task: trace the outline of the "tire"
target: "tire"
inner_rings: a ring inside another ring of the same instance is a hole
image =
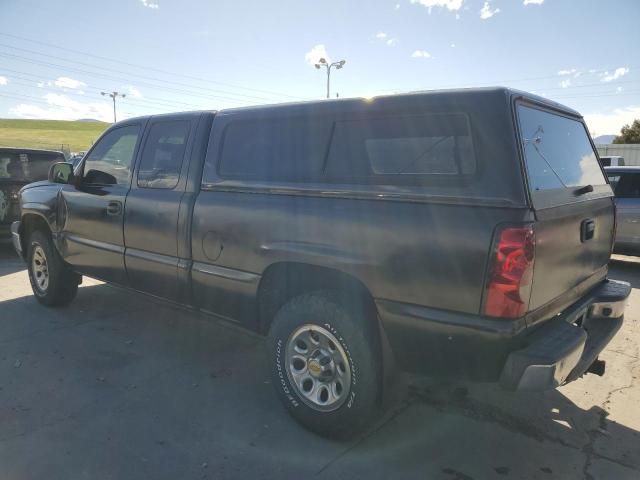
[[[28,238],[27,257],[29,278],[34,295],[41,304],[52,307],[68,305],[76,296],[79,280],[78,275],[71,271],[61,258],[54,246],[49,235],[37,230],[32,232]]]
[[[277,312],[270,329],[268,342],[273,384],[278,396],[288,411],[297,421],[310,430],[327,437],[343,438],[354,435],[365,426],[378,406],[381,387],[381,353],[375,321],[375,311],[366,302],[359,299],[354,303],[353,298],[342,298],[338,293],[327,291],[319,291],[301,295],[292,299]]]

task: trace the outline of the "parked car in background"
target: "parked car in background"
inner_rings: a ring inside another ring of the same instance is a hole
[[[20,211],[18,191],[25,185],[33,182],[47,179],[50,166],[57,162],[66,161],[63,153],[59,151],[0,147],[0,239],[11,238],[10,229],[11,223],[20,218]]]
[[[600,162],[603,167],[616,166],[624,166],[625,164],[624,158],[621,156],[600,156]]]
[[[385,369],[394,363],[404,370],[498,382],[507,390],[543,390],[575,380],[587,372],[604,373],[604,365],[597,357],[621,326],[630,284],[606,278],[614,231],[614,202],[583,120],[577,112],[545,99],[509,89],[493,88],[418,93],[374,98],[313,102],[126,119],[108,129],[75,169],[68,162],[55,165],[47,182],[26,187],[21,192],[22,218],[12,226],[16,251],[25,259],[35,297],[47,307],[70,303],[84,274],[207,312],[268,335],[268,360],[275,390],[288,411],[306,427],[326,435],[343,436],[365,426],[381,397]]]
[[[614,250],[616,253],[636,255],[640,255],[640,166],[626,166],[622,167],[605,167],[605,171],[615,195],[616,207],[617,225],[616,238]]]

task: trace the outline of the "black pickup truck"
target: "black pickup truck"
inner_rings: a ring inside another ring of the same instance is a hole
[[[268,335],[269,360],[277,393],[293,416],[307,427],[327,435],[345,435],[364,425],[380,400],[388,365],[411,371],[498,382],[507,390],[551,389],[591,372],[604,373],[598,355],[621,326],[630,285],[606,277],[615,231],[615,202],[580,114],[542,98],[503,88],[413,93],[365,100],[351,99],[154,116],[125,120],[108,129],[75,169],[65,162],[53,166],[48,181],[25,186],[21,192],[21,221],[11,225],[16,250],[26,261],[34,294],[43,305],[65,305],[73,299],[83,274],[200,310]]]

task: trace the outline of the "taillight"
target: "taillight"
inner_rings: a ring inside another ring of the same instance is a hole
[[[504,318],[517,318],[522,316],[527,312],[531,291],[535,251],[535,237],[532,224],[515,227],[511,226],[503,228],[496,234],[495,246],[489,268],[485,294],[483,311],[485,315]]]

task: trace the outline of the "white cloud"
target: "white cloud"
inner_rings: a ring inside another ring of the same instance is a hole
[[[395,10],[396,10],[400,9],[400,5],[399,3],[395,5]]]
[[[424,50],[416,50],[412,53],[411,57],[416,58],[432,58],[432,56],[428,51]]]
[[[375,35],[376,40],[384,41],[388,47],[389,46],[394,46],[398,44],[398,39],[394,37],[390,38],[388,34],[384,32],[380,32]]]
[[[324,58],[328,62],[330,62],[330,57],[329,57],[325,47],[323,44],[318,44],[305,54],[305,59],[309,64],[313,66],[318,62],[320,58]]]
[[[61,88],[72,89],[76,89],[88,86],[84,82],[67,77],[59,77],[54,83],[54,85]]]
[[[574,68],[572,68],[570,69],[559,70],[557,73],[558,76],[573,76],[573,78],[578,78],[584,73]]]
[[[456,46],[456,44],[455,43],[451,43],[450,46],[451,48],[455,48]]]
[[[463,4],[463,0],[410,0],[412,4],[419,4],[427,8],[428,8],[429,14],[434,7],[441,8],[445,8],[450,11],[456,11],[461,9]]]
[[[640,118],[640,106],[629,106],[627,107],[614,109],[608,113],[593,113],[584,115],[585,119],[590,131],[600,134],[618,134],[623,126],[627,124],[631,124],[636,118]]]
[[[112,107],[110,102],[81,102],[71,99],[64,95],[52,93],[48,93],[43,97],[49,106],[43,107],[38,105],[28,104],[20,104],[10,109],[9,113],[23,118],[40,119],[76,120],[82,118],[91,118],[109,122],[112,121]],[[120,119],[125,117],[121,114],[119,114]]]
[[[527,5],[540,5],[544,3],[544,0],[524,0],[523,4],[526,6]]]
[[[140,0],[143,5],[144,6],[151,9],[158,9],[159,7],[159,5],[158,0]]]
[[[8,79],[6,77],[2,76],[0,76],[0,85],[7,85],[8,83]]]
[[[602,81],[605,82],[610,82],[619,78],[623,76],[629,72],[629,68],[625,67],[620,67],[615,69],[615,71],[611,73],[607,71],[602,76]]]
[[[571,79],[565,79],[560,82],[560,86],[564,89],[569,87],[572,84]]]
[[[500,9],[498,8],[492,10],[488,1],[485,1],[484,5],[480,11],[480,18],[484,20],[488,19],[500,12]]]
[[[132,86],[128,86],[127,89],[127,95],[128,95],[134,98],[142,98],[143,96],[142,94],[136,87]]]
[[[618,86],[616,89],[616,92],[619,93],[623,91],[623,87]]]

